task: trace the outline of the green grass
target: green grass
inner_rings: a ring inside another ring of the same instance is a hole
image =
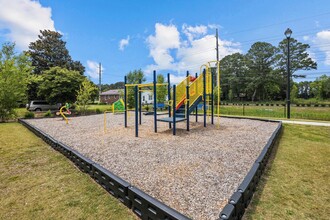
[[[330,211],[330,192],[329,190],[330,176],[329,170],[330,166],[330,127],[323,127],[296,125],[284,125],[284,130],[278,145],[277,151],[273,156],[271,164],[267,169],[261,180],[260,184],[245,215],[244,219],[329,219]]]
[[[137,219],[134,214],[117,200],[111,196],[101,187],[92,180],[88,175],[81,172],[69,161],[62,155],[51,148],[40,139],[21,125],[17,123],[1,123],[0,129],[0,219]]]
[[[228,115],[251,116],[259,117],[278,118],[286,118],[285,112],[285,108],[282,106],[244,106],[244,111],[242,105],[238,106],[234,105],[233,106],[229,105],[221,105],[220,109],[220,113],[224,115]],[[330,107],[291,107],[291,118],[294,119],[320,120],[326,121],[330,121]]]

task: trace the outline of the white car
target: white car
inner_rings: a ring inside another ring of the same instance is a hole
[[[58,103],[54,105],[49,104],[47,101],[43,100],[33,100],[28,104],[26,106],[27,110],[32,111],[42,111],[55,110],[59,110],[61,107],[62,106],[61,103]]]

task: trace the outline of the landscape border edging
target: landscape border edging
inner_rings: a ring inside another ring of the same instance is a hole
[[[69,159],[83,172],[87,173],[92,178],[108,192],[133,211],[136,215],[142,219],[156,219],[179,220],[189,220],[189,218],[142,191],[109,171],[100,165],[82,155],[77,151],[68,146],[45,133],[36,127],[25,121],[30,119],[18,119],[18,122],[26,127],[37,136],[39,137],[55,150],[61,153]]]
[[[278,123],[278,125],[261,152],[249,171],[237,189],[232,195],[228,201],[228,203],[222,210],[219,215],[219,220],[234,220],[241,219],[252,198],[258,184],[262,175],[275,144],[279,137],[282,127],[282,122],[280,121],[256,118],[233,117],[227,116],[220,116],[223,117],[228,118],[243,119],[256,120],[268,122],[274,122]]]

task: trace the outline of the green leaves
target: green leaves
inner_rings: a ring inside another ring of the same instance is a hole
[[[55,31],[45,30],[41,30],[38,36],[39,39],[34,42],[30,43],[27,53],[31,56],[32,64],[35,67],[34,72],[36,74],[42,74],[44,70],[49,70],[50,68],[58,66],[59,67],[77,71],[78,71],[82,76],[86,68],[78,61],[73,61],[66,47],[66,43],[61,39],[62,35]]]
[[[80,86],[83,81],[85,77],[80,75],[79,71],[73,71],[63,68],[58,67],[54,67],[49,70],[43,72],[42,79],[43,79],[38,88],[38,96],[45,97],[46,100],[51,103],[57,103],[74,102],[76,101],[77,91],[79,90]]]
[[[4,121],[14,116],[15,114],[14,110],[18,105],[18,101],[26,102],[26,94],[28,78],[32,70],[31,64],[28,59],[27,55],[23,54],[16,55],[14,51],[16,45],[12,43],[6,43],[2,45],[0,53],[0,121]]]
[[[85,114],[88,106],[89,101],[91,101],[94,94],[98,92],[98,89],[89,79],[85,78],[77,92],[77,102],[76,102],[78,106],[80,111],[82,111],[83,114]]]

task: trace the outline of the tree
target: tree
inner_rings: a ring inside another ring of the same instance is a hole
[[[77,102],[76,102],[80,111],[82,111],[82,114],[85,114],[87,110],[88,104],[92,99],[93,98],[93,94],[97,93],[98,89],[89,79],[85,78],[81,85],[80,86],[79,90],[77,92]]]
[[[35,67],[34,72],[36,74],[41,74],[45,71],[57,66],[63,68],[67,68],[65,69],[78,71],[82,76],[85,70],[83,65],[78,61],[73,61],[66,47],[66,42],[61,39],[62,35],[55,31],[45,30],[41,30],[37,40],[35,42],[31,42],[29,46],[29,50],[27,52],[30,56],[32,61],[32,65]]]
[[[290,51],[290,73],[291,77],[297,78],[301,77],[305,77],[305,75],[296,75],[295,72],[299,70],[306,70],[317,69],[317,63],[312,60],[307,51],[310,47],[308,44],[304,44],[300,42],[293,38],[290,38],[290,45],[289,43]],[[287,45],[288,41],[286,38],[280,42],[278,46],[279,51],[278,56],[278,62],[277,67],[282,75],[281,94],[282,98],[286,97],[287,81],[287,54],[288,56]],[[293,85],[293,83],[290,84]]]
[[[221,64],[220,68],[221,72],[221,85],[223,93],[225,99],[229,99],[229,95],[230,91],[235,94],[236,97],[240,97],[240,93],[247,93],[247,86],[249,69],[248,69],[246,57],[243,54],[237,53],[234,54],[225,56],[220,62]]]
[[[253,91],[252,100],[253,102],[256,96],[263,100],[270,99],[280,90],[278,82],[279,82],[279,75],[277,71],[275,71],[275,66],[278,59],[277,55],[278,49],[272,45],[268,43],[264,42],[255,42],[251,47],[248,52],[246,56],[247,60],[247,64],[250,72],[250,82],[247,88]]]
[[[54,67],[43,72],[43,80],[40,84],[38,88],[38,96],[46,97],[46,100],[51,103],[59,103],[72,102],[72,103],[76,101],[77,91],[79,90],[80,86],[83,81],[85,77],[81,75],[78,71],[73,71],[58,67]]]
[[[290,72],[291,76],[296,77],[294,78],[301,77],[305,77],[301,75],[295,75],[294,73],[299,70],[306,70],[317,69],[317,63],[313,61],[307,52],[307,49],[311,48],[308,44],[304,44],[300,42],[293,38],[290,38]],[[287,44],[288,40],[286,38],[280,42],[278,46],[279,53],[278,54],[278,58],[279,60],[277,65],[278,67],[281,71],[284,76],[287,74],[287,57],[288,53],[287,48]]]
[[[326,76],[327,75],[323,75],[319,77],[314,80],[316,81],[310,83],[310,86],[311,94],[318,99],[325,99],[330,98],[330,77]]]
[[[157,94],[156,93],[157,99],[157,103],[164,103],[166,99],[167,91],[167,87],[165,86],[157,86],[156,92]],[[157,83],[163,83],[165,82],[164,77],[162,74],[157,74]]]
[[[131,71],[127,74],[127,83],[130,84],[137,84],[141,81],[142,83],[146,81],[146,79],[142,70],[140,68],[139,70],[135,70]],[[134,91],[134,87],[129,87],[127,88],[128,96],[128,106],[131,108],[135,106]]]
[[[16,44],[10,43],[6,43],[2,45],[0,53],[0,121],[4,121],[10,118],[15,114],[14,110],[18,105],[18,101],[26,101],[27,79],[32,70],[31,64],[27,56],[23,54],[15,55],[14,49]]]

